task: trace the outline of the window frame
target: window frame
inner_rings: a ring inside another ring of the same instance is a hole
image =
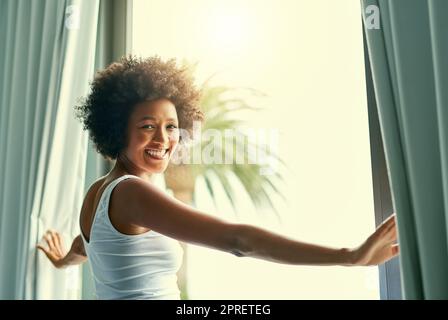
[[[375,222],[377,226],[389,216],[394,211],[392,201],[386,162],[378,114],[373,81],[372,76],[364,26],[363,21],[363,37],[366,85],[369,129],[369,135],[371,156],[372,178],[374,202]],[[132,18],[134,6],[133,0],[115,0],[112,6],[114,10],[114,21],[119,21],[119,25],[115,27],[117,31],[123,31],[115,36],[112,51],[116,53],[122,51],[124,46],[127,52],[132,52],[132,43],[133,37],[132,22]],[[379,274],[380,296],[381,300],[402,300],[400,267],[398,257],[386,263],[379,266]],[[91,276],[88,264],[83,265],[82,288],[82,299],[94,299],[93,292],[93,280]],[[86,184],[90,183],[94,176],[98,176],[98,172],[106,173],[112,164],[98,163],[98,159],[91,159],[91,171],[95,165],[95,172],[90,177],[86,177]],[[122,10],[126,10],[124,22],[123,16],[116,13]]]
[[[380,124],[378,114],[377,104],[371,70],[371,66],[368,51],[365,30],[363,21],[363,37],[367,101],[369,125],[369,134],[371,154],[372,177],[374,201],[375,223],[377,226],[394,212],[387,167],[385,156]],[[400,267],[398,257],[397,257],[379,266],[380,300],[402,300],[402,291]]]

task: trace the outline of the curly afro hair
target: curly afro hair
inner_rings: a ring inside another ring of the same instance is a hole
[[[175,105],[179,121],[179,127],[190,132],[194,121],[202,121],[204,117],[199,107],[201,92],[195,85],[191,70],[188,66],[178,67],[174,58],[164,62],[158,55],[143,59],[130,55],[121,58],[118,62],[113,63],[103,70],[97,72],[91,84],[91,91],[81,104],[75,107],[76,115],[82,122],[84,126],[84,130],[88,130],[95,147],[105,158],[116,159],[118,155],[126,146],[126,134],[128,119],[134,108],[139,102],[156,100],[160,98],[167,98]]]

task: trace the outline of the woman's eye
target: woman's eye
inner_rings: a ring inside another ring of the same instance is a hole
[[[146,125],[142,126],[142,128],[147,129],[153,129],[154,127],[155,126],[148,124],[150,125]]]
[[[170,129],[177,129],[177,126],[173,125],[168,125],[167,128]]]

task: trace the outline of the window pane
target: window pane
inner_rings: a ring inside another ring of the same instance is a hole
[[[145,56],[157,54],[165,58],[173,57],[198,63],[196,74],[199,84],[216,72],[212,84],[254,88],[268,95],[250,101],[265,109],[255,113],[248,112],[240,115],[250,127],[279,133],[278,153],[288,166],[282,191],[287,200],[287,204],[277,197],[272,198],[279,208],[283,223],[279,223],[268,209],[261,211],[269,216],[261,216],[235,181],[234,186],[239,196],[237,221],[256,224],[299,240],[337,247],[358,246],[375,228],[365,84],[360,3],[351,0],[265,1],[154,0],[150,1],[134,0],[133,53]],[[189,298],[198,299],[379,299],[378,271],[376,267],[360,268],[288,266],[252,259],[243,259],[212,250],[190,246],[188,265]],[[204,180],[198,179],[196,205],[202,209],[230,219],[234,219],[223,190],[216,195],[218,205],[216,209],[207,193]]]

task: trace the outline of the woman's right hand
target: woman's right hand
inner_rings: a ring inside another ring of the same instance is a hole
[[[380,225],[373,234],[369,236],[367,240],[360,246],[353,250],[354,260],[354,266],[369,266],[378,265],[386,262],[395,257],[399,254],[399,246],[397,243],[397,231],[395,214],[393,214]]]
[[[66,252],[64,248],[61,235],[57,232],[53,230],[47,230],[43,237],[45,240],[48,248],[39,244],[38,243],[37,248],[44,252],[47,257],[52,263],[56,268],[62,268],[64,264],[63,262],[65,255],[66,257]]]

